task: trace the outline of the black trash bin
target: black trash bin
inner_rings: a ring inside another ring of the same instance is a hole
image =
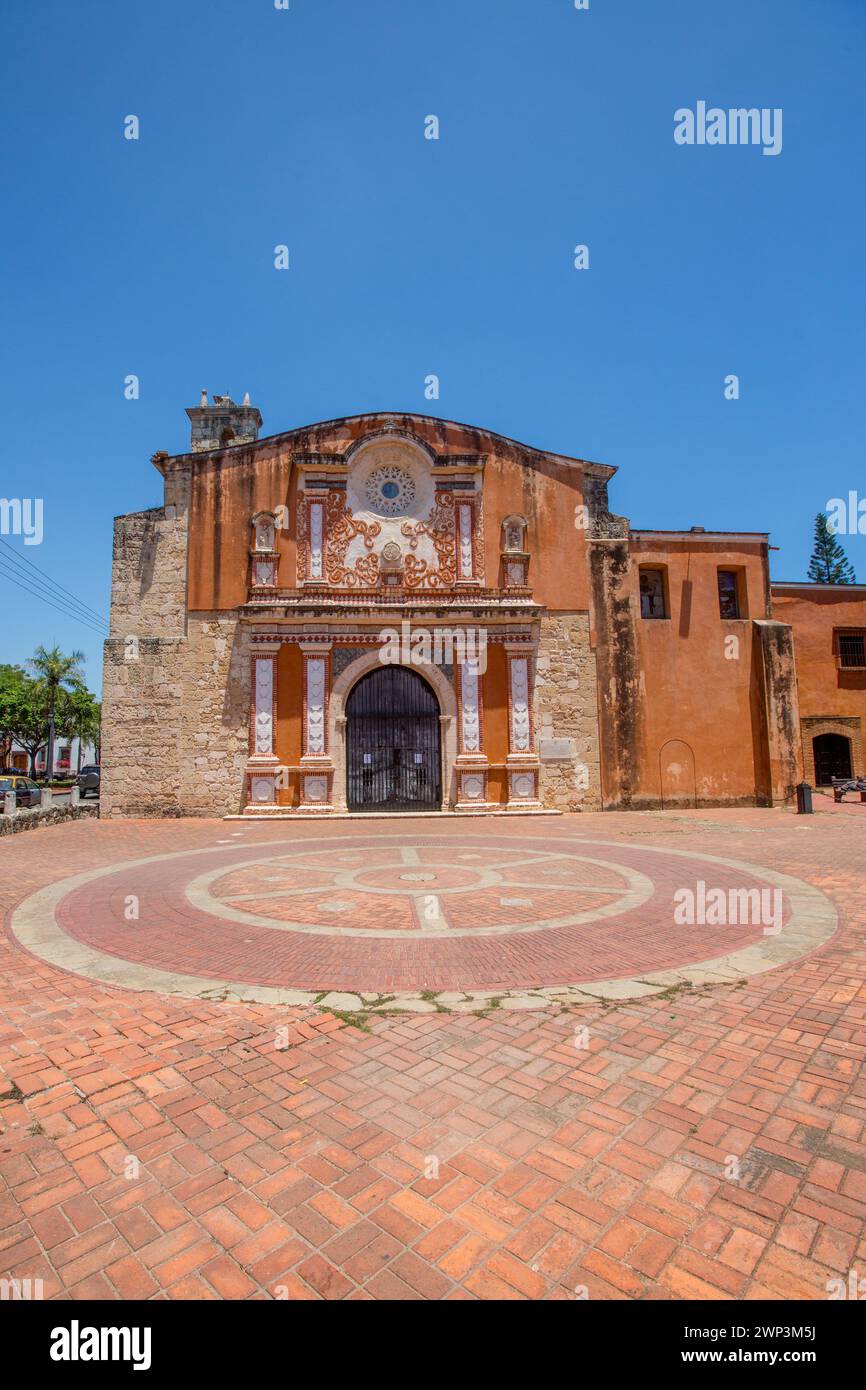
[[[796,789],[797,797],[797,814],[810,814],[813,812],[812,799],[812,790],[811,785],[804,781],[797,785]]]

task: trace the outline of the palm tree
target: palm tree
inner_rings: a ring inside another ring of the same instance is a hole
[[[50,651],[39,645],[28,665],[44,691],[48,722],[48,739],[46,759],[46,770],[49,782],[53,774],[55,726],[55,714],[60,691],[84,689],[84,675],[81,668],[85,658],[83,652],[77,650],[66,656],[56,646]]]

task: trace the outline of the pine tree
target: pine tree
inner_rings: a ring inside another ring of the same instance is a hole
[[[808,570],[808,578],[815,582],[825,584],[846,584],[855,582],[855,573],[840,542],[831,530],[825,513],[819,512],[815,519],[814,546]]]

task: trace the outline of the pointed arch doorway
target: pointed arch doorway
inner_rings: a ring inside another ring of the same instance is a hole
[[[433,689],[418,673],[402,665],[383,665],[362,676],[352,689],[346,702],[347,803],[350,810],[405,812],[442,809],[442,765],[440,707]]]

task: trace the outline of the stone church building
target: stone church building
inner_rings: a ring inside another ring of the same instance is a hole
[[[770,585],[766,533],[638,530],[609,509],[610,466],[535,449],[485,430],[419,415],[380,413],[347,417],[262,438],[257,408],[206,394],[193,409],[190,452],[152,457],[165,485],[163,505],[115,519],[112,602],[104,686],[102,814],[117,816],[189,815],[324,816],[350,812],[548,813],[561,810],[779,804],[788,801],[804,770],[812,780],[863,772],[861,722],[866,710],[866,586]]]

